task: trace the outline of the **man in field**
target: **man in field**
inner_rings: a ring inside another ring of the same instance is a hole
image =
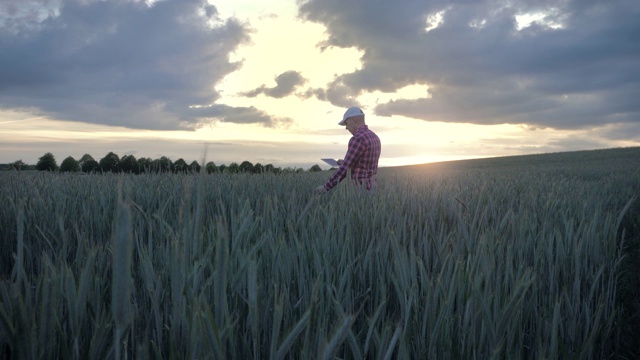
[[[339,167],[332,175],[325,184],[318,186],[315,190],[316,193],[321,194],[328,192],[346,177],[347,171],[350,170],[351,178],[355,183],[364,187],[368,190],[374,189],[377,185],[376,177],[381,149],[380,139],[373,131],[369,130],[365,122],[365,117],[363,111],[357,107],[351,107],[345,113],[342,119],[338,124],[344,127],[353,135],[348,144],[348,149],[346,154],[344,160],[338,160]]]

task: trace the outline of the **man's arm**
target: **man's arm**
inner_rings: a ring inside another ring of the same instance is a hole
[[[359,158],[362,154],[365,148],[361,138],[352,137],[349,142],[348,146],[348,150],[343,161],[340,163],[340,167],[334,172],[327,182],[323,185],[326,191],[329,191],[345,178],[348,170]]]

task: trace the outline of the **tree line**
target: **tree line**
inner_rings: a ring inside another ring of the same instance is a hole
[[[98,161],[89,154],[84,154],[78,161],[71,156],[66,158],[58,165],[54,155],[48,152],[39,158],[36,166],[28,165],[20,160],[7,165],[9,170],[27,170],[34,169],[39,171],[96,173],[104,172],[141,174],[142,173],[196,173],[202,171],[202,166],[195,160],[190,163],[181,158],[175,161],[163,156],[158,159],[154,159],[143,157],[137,158],[133,155],[126,155],[121,158],[114,152],[110,152]],[[223,164],[217,165],[210,160],[204,167],[207,174],[218,173],[276,173],[302,172],[306,170],[299,168],[285,168],[275,167],[271,164],[263,165],[259,163],[254,164],[248,161],[244,161],[240,163],[233,162],[228,165]],[[323,171],[317,164],[306,171],[312,172]]]

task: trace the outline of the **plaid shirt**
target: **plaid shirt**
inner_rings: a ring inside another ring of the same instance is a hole
[[[347,170],[351,169],[351,179],[361,185],[365,185],[369,191],[376,183],[375,175],[377,174],[378,162],[381,151],[381,145],[379,137],[373,132],[369,130],[367,125],[363,125],[358,128],[349,142],[347,153],[341,165],[332,175],[324,185],[327,191],[331,189],[346,177]]]

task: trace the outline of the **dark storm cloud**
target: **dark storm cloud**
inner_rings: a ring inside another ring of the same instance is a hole
[[[637,0],[589,1],[509,1],[481,0],[472,2],[460,0],[434,1],[405,0],[393,1],[371,1],[309,0],[300,5],[299,11],[302,18],[325,24],[330,38],[322,46],[355,47],[363,51],[362,66],[358,71],[336,78],[322,94],[335,105],[343,107],[350,97],[377,90],[391,92],[409,85],[422,84],[429,86],[429,98],[410,100],[398,100],[380,104],[375,108],[375,114],[387,116],[397,114],[425,120],[484,124],[521,123],[557,128],[579,128],[608,123],[640,123],[640,33],[640,4]],[[517,16],[528,13],[546,14],[545,18],[518,30]],[[436,14],[442,15],[440,25],[427,32],[426,26],[438,18]]]
[[[279,75],[275,78],[276,86],[271,88],[267,88],[265,84],[253,90],[240,94],[249,97],[255,97],[261,94],[275,98],[281,98],[293,94],[297,87],[305,83],[306,79],[299,73],[295,71],[288,71]]]
[[[2,0],[0,6],[0,109],[28,109],[53,118],[150,129],[171,129],[190,128],[208,121],[236,121],[274,125],[277,121],[262,113],[220,106],[215,119],[199,117],[202,112],[191,105],[213,105],[220,95],[213,89],[218,81],[239,68],[240,64],[229,62],[229,54],[248,40],[248,30],[235,19],[222,20],[218,17],[216,8],[201,0],[164,0],[148,5],[143,1],[123,0],[104,1],[90,0],[29,0],[19,2]],[[249,120],[252,113],[258,117]]]

